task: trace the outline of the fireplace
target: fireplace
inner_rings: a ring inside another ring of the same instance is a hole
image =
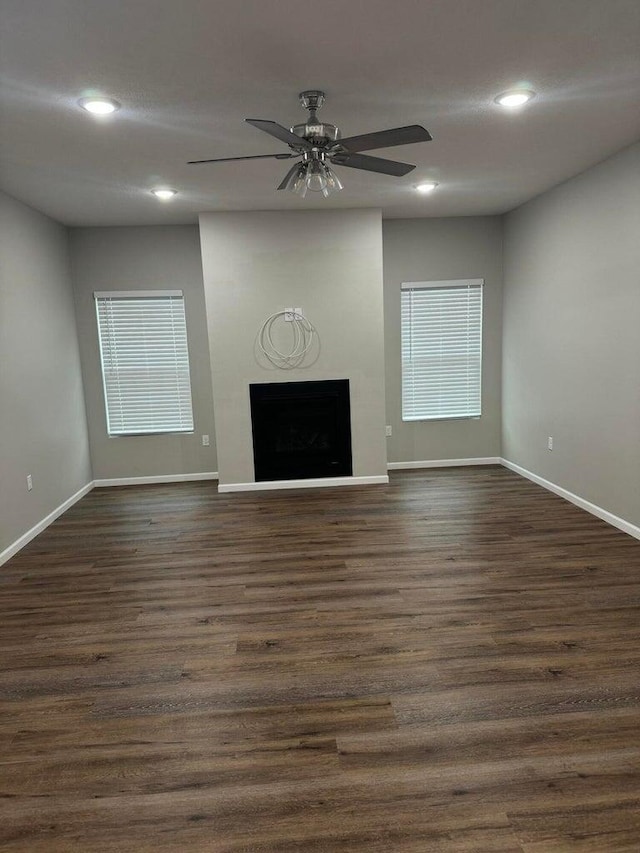
[[[255,481],[303,479],[346,476],[352,476],[351,434],[349,380],[250,384],[250,394],[255,474]]]

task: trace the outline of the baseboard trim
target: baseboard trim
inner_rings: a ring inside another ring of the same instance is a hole
[[[218,472],[201,472],[196,473],[169,475],[161,475],[100,479],[94,480],[94,486],[100,488],[105,487],[135,485],[187,482],[206,480],[218,480]]]
[[[389,480],[388,475],[375,475],[376,476],[340,477],[255,482],[218,484],[218,492],[223,493],[249,491],[276,490],[310,488],[381,484],[388,484]]]
[[[66,500],[2,552],[0,552],[0,566],[10,559],[68,509],[93,489],[94,483],[91,481]]]
[[[397,462],[390,462],[386,465],[389,470],[433,468],[483,465],[500,465],[502,461],[500,457],[479,457],[477,458],[443,459],[415,461]]]
[[[512,471],[563,498],[582,509],[635,538],[640,540],[640,527],[633,524],[619,517],[597,505],[542,477],[504,458],[500,460],[502,465]]]
[[[559,496],[640,541],[640,528],[574,493],[504,458],[498,457],[481,457],[479,458],[427,460],[406,462],[392,462],[387,465],[388,470],[450,467],[499,464]],[[91,481],[66,500],[13,543],[0,553],[0,566],[9,560],[67,510],[95,487],[218,480],[218,471],[188,474],[102,479]],[[219,484],[218,489],[220,493],[359,485],[388,484],[388,475],[324,478],[297,480]]]

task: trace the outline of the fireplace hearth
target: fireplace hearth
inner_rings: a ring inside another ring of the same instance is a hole
[[[352,468],[349,379],[318,381],[250,384],[250,392],[255,480],[262,481],[352,476]]]

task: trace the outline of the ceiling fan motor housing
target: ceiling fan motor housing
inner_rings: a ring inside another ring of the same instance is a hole
[[[341,135],[339,128],[331,124],[314,122],[316,123],[311,123],[297,124],[290,128],[291,132],[300,137],[315,145],[325,145],[336,142],[340,139]]]
[[[316,113],[324,105],[325,93],[319,90],[305,90],[298,95],[302,106],[309,110],[310,115],[308,122],[295,125],[290,128],[291,132],[313,144],[325,147],[338,141],[341,136],[339,128],[334,125],[318,121]]]

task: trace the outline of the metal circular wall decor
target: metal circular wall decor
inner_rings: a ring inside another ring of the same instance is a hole
[[[263,323],[258,335],[257,341],[259,349],[270,362],[279,369],[291,369],[302,366],[305,357],[309,352],[317,333],[311,322],[302,313],[289,309],[276,312],[268,317]],[[274,344],[272,334],[274,325],[280,321],[291,324],[293,336],[290,352],[282,352]]]

